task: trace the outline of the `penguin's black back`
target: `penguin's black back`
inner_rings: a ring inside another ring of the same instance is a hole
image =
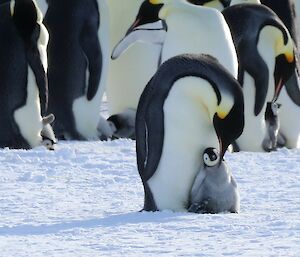
[[[56,134],[59,138],[64,131],[68,131],[71,137],[80,139],[80,135],[74,130],[75,124],[73,116],[72,106],[74,100],[86,94],[87,88],[87,77],[86,75],[88,63],[87,58],[82,48],[82,41],[81,43],[82,34],[86,31],[85,26],[91,24],[95,27],[99,28],[99,12],[96,0],[49,0],[47,12],[45,16],[44,21],[49,33],[48,54],[48,69],[49,91],[49,112],[54,113],[56,118],[53,126]]]

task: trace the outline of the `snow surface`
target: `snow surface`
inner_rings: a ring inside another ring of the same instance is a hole
[[[226,153],[226,160],[231,167],[240,189],[241,199],[241,214],[204,214],[174,213],[170,211],[152,213],[138,212],[143,207],[143,190],[136,166],[135,142],[131,140],[117,140],[105,142],[59,142],[56,151],[48,151],[41,147],[29,151],[4,149],[0,150],[0,256],[218,256],[300,256],[300,150],[290,150],[284,149],[271,153]]]

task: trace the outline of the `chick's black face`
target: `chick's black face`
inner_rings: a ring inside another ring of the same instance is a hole
[[[210,167],[214,166],[218,164],[220,159],[220,155],[216,148],[209,147],[204,150],[203,157],[204,166],[209,167]]]

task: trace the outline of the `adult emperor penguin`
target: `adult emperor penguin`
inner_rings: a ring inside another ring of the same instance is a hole
[[[139,102],[136,119],[136,145],[138,170],[142,180],[145,192],[144,211],[154,211],[168,209],[175,211],[186,211],[188,207],[191,188],[198,171],[203,168],[203,161],[202,156],[205,149],[209,147],[216,148],[220,153],[220,158],[222,158],[229,144],[242,133],[244,122],[244,114],[243,95],[240,85],[230,73],[213,57],[206,55],[191,55],[185,54],[171,58],[162,64],[145,88]],[[176,108],[179,104],[181,108]]]
[[[237,4],[224,9],[223,14],[231,30],[237,51],[239,60],[239,80],[243,88],[245,103],[245,127],[242,135],[237,141],[240,150],[251,151],[263,151],[262,143],[266,133],[266,126],[264,118],[264,113],[266,109],[266,103],[277,100],[280,91],[282,86],[289,78],[295,69],[294,46],[293,42],[288,31],[282,22],[275,13],[265,6],[256,4]]]
[[[298,73],[296,69],[292,76],[286,83],[282,90],[281,94],[279,95],[278,102],[282,105],[279,113],[279,117],[281,124],[280,133],[284,135],[286,139],[286,146],[289,148],[300,148],[300,123],[295,122],[294,117],[299,116],[300,114],[300,92],[299,87],[300,83],[299,78],[299,72],[300,70],[298,61],[297,64]],[[298,58],[299,60],[299,33],[297,30],[297,21],[297,16],[295,10],[295,4],[299,1],[288,0],[284,1],[276,0],[262,0],[261,3],[271,8],[279,17],[287,27],[297,47],[298,53]]]
[[[6,2],[0,6],[0,67],[0,82],[1,80],[0,93],[1,97],[0,104],[0,147],[21,148],[27,149],[41,145],[42,141],[41,133],[43,125],[42,118],[46,113],[48,93],[46,74],[47,66],[47,62],[46,47],[48,39],[48,33],[42,23],[42,15],[34,0],[16,0]]]
[[[202,213],[216,213],[225,212],[238,213],[240,208],[240,198],[236,182],[228,166],[225,161],[220,159],[220,155],[216,149],[210,147],[205,149],[203,155],[203,169],[199,171],[192,187],[190,199],[190,206],[188,209],[189,212]]]
[[[157,45],[143,44],[138,43],[131,48],[119,58],[111,61],[109,66],[108,85],[106,91],[110,116],[126,112],[127,112],[127,109],[136,109],[141,94],[146,84],[156,71],[157,70],[161,48]],[[110,20],[110,54],[114,47],[126,33],[131,24],[135,19],[143,0],[110,0],[108,1]]]
[[[109,57],[108,42],[108,12],[106,0],[88,0],[84,1],[78,0],[48,0],[48,9],[44,21],[49,31],[50,37],[48,48],[49,70],[48,68],[49,88],[49,111],[55,115],[55,119],[53,126],[55,132],[58,138],[82,140],[95,140],[107,135],[103,131],[99,131],[99,121],[107,122],[99,116],[100,107],[106,83],[107,77]],[[108,127],[108,123],[102,125]]]

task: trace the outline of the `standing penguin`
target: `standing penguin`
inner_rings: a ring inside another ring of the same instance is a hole
[[[283,85],[291,76],[295,68],[294,45],[289,33],[285,26],[275,13],[265,6],[256,4],[237,4],[227,8],[222,12],[230,28],[237,51],[239,62],[239,81],[243,88],[245,103],[245,127],[242,135],[237,141],[240,150],[249,151],[264,151],[262,145],[266,132],[266,126],[264,118],[264,114],[266,109],[266,103],[277,100],[278,96]]]
[[[0,5],[0,76],[0,94],[1,98],[0,103],[0,147],[21,148],[27,149],[41,145],[42,141],[41,133],[43,125],[42,118],[46,113],[48,97],[47,78],[46,80],[47,61],[46,48],[48,40],[48,33],[42,23],[42,15],[34,0],[14,0]]]
[[[138,170],[143,183],[145,194],[144,211],[154,211],[168,209],[175,211],[182,211],[187,210],[189,202],[189,196],[193,182],[198,172],[203,166],[202,153],[208,147],[216,148],[220,153],[222,159],[229,144],[241,134],[244,126],[244,114],[243,95],[239,84],[229,72],[213,57],[206,55],[178,55],[163,63],[147,85],[140,99],[137,111],[136,124],[136,145]]]
[[[49,111],[55,115],[55,120],[53,126],[56,135],[60,138],[82,140],[94,140],[104,136],[109,136],[96,128],[102,127],[98,123],[106,120],[100,118],[99,113],[102,97],[105,87],[108,68],[108,22],[106,0],[99,0],[99,4],[94,0],[88,0],[84,1],[78,0],[48,0],[48,8],[45,18],[45,24],[49,30],[50,38],[48,48],[49,70],[48,68],[49,88]]]
[[[283,22],[288,29],[295,44],[297,48],[297,53],[298,59],[297,64],[296,62],[297,67],[291,77],[286,83],[278,99],[278,103],[282,105],[279,113],[279,117],[281,124],[280,132],[285,136],[286,140],[286,146],[289,148],[300,148],[300,123],[295,123],[294,117],[299,116],[300,114],[300,92],[299,85],[300,87],[299,74],[300,69],[299,62],[299,33],[297,30],[297,15],[295,9],[295,4],[299,1],[287,0],[283,1],[277,0],[262,0],[261,3],[271,8],[279,17]]]
[[[212,213],[227,212],[238,213],[240,208],[240,198],[236,182],[228,166],[225,161],[220,159],[219,153],[216,149],[209,147],[203,152],[203,160],[204,166],[202,170],[200,170],[196,178],[192,187],[190,201],[191,203],[188,211],[198,213]]]

